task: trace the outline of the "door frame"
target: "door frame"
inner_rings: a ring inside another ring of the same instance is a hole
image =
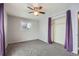
[[[54,28],[54,27],[55,23],[53,22],[57,19],[61,19],[60,18],[66,17],[66,15],[61,15],[63,16],[57,17],[52,19],[51,24],[51,31],[53,32],[52,34],[51,32],[51,36],[52,40],[51,38],[52,42],[56,42],[54,41],[55,39],[54,38],[54,34],[55,34],[54,30],[53,28],[53,31],[52,30],[52,26]],[[53,39],[52,37],[53,35]]]

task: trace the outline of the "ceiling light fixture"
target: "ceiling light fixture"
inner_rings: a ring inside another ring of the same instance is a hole
[[[34,5],[33,3],[31,7],[26,7],[33,11],[29,12],[29,13],[33,13],[35,16],[39,16],[39,14],[44,14],[46,13],[42,11],[43,7],[38,5],[38,3],[35,3]]]
[[[39,15],[39,12],[35,11],[34,10],[34,15],[37,16]]]

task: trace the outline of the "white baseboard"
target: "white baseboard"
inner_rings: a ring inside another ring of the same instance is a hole
[[[48,41],[39,39],[40,40],[44,42],[48,43]]]
[[[13,42],[8,42],[8,44],[10,44],[22,42],[34,40],[38,40],[36,39],[32,39],[28,40],[25,40]]]
[[[60,44],[64,46],[64,44],[58,41],[53,41],[56,43]]]

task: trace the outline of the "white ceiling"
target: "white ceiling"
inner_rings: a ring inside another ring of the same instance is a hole
[[[58,3],[42,3],[38,5],[44,6],[43,7],[43,11],[45,11],[47,13],[43,15],[43,14],[38,15],[40,16],[34,16],[33,14],[29,14],[28,12],[32,11],[28,9],[27,6],[31,6],[27,3],[5,3],[5,8],[8,14],[10,15],[17,16],[21,17],[28,18],[36,20],[38,20],[42,17],[48,16],[49,18],[49,15],[59,12],[62,12],[60,11],[64,10],[68,8],[70,4],[69,4],[64,3],[66,4],[62,3],[64,4]]]

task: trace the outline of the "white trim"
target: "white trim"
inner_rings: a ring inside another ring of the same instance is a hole
[[[52,20],[55,19],[65,16],[66,16],[66,12],[68,9],[67,9],[64,11],[62,11],[58,13],[52,15]]]

